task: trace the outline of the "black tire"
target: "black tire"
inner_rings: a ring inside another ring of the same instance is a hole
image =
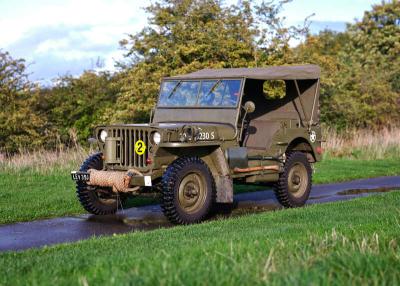
[[[312,169],[305,153],[299,152],[293,152],[288,154],[284,167],[284,171],[280,174],[279,179],[275,187],[275,194],[278,201],[285,207],[290,208],[303,206],[308,199],[311,190],[312,182]]]
[[[183,157],[178,159],[169,165],[162,178],[161,207],[166,217],[174,224],[187,224],[198,223],[206,219],[211,213],[216,197],[216,189],[213,177],[207,165],[199,157]]]
[[[81,204],[85,210],[92,214],[99,215],[105,215],[114,214],[118,210],[118,206],[122,204],[124,198],[118,195],[112,193],[111,189],[97,187],[88,185],[84,182],[77,182],[77,196]],[[81,166],[79,171],[85,172],[91,169],[102,170],[103,166],[102,153],[96,153],[87,158]]]

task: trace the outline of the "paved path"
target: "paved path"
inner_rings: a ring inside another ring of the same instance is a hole
[[[81,240],[96,236],[109,235],[130,232],[137,230],[148,230],[172,226],[163,215],[159,205],[153,205],[120,211],[116,215],[106,216],[85,215],[50,219],[4,225],[0,226],[0,251],[19,250]],[[400,189],[400,176],[382,177],[350,181],[341,183],[314,185],[312,189],[308,204],[323,203],[354,198],[389,191],[395,189]],[[232,216],[261,211],[280,209],[281,207],[270,190],[236,194]]]

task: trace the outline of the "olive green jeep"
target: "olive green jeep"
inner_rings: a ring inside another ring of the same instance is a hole
[[[126,124],[96,127],[92,140],[98,147],[98,152],[87,159],[79,170],[71,173],[72,177],[77,183],[77,195],[82,206],[90,213],[100,215],[115,213],[128,196],[159,196],[163,212],[170,221],[177,224],[197,223],[207,218],[220,206],[233,203],[233,183],[266,184],[274,186],[277,199],[284,207],[298,207],[306,204],[311,188],[312,164],[321,160],[321,129],[319,123],[319,99],[320,67],[313,65],[260,68],[206,69],[184,75],[163,78],[157,105],[153,111],[149,124]]]

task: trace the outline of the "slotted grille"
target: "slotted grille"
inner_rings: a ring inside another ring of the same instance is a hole
[[[125,167],[144,168],[146,165],[146,158],[148,157],[149,137],[149,130],[140,129],[114,128],[111,130],[113,138],[118,138],[116,146],[116,150],[117,158],[121,167]],[[145,154],[139,155],[135,152],[135,144],[138,140],[142,140],[146,146]]]

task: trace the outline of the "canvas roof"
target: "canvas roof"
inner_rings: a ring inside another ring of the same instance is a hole
[[[296,65],[292,66],[274,66],[263,68],[237,68],[215,69],[205,69],[184,75],[172,76],[164,79],[197,79],[208,78],[206,79],[215,78],[244,78],[264,80],[295,80],[318,79],[320,76],[320,67],[316,65]]]

